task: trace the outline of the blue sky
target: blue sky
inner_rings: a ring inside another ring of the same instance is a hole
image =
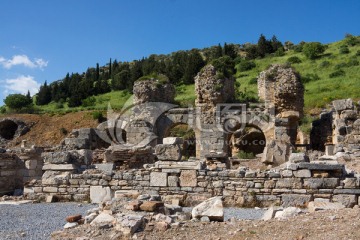
[[[122,0],[33,0],[2,0],[0,11],[0,102],[10,93],[25,93],[29,89],[33,95],[45,80],[49,82],[63,78],[67,72],[84,72],[88,67],[106,64],[110,58],[120,61],[131,61],[152,54],[164,54],[179,50],[208,47],[220,43],[237,43],[256,42],[261,33],[269,38],[274,34],[283,42],[289,40],[295,43],[302,41],[319,41],[325,43],[342,40],[346,32],[360,36],[360,1],[356,0],[337,1],[333,0],[303,0],[299,1],[279,0],[275,1],[259,0],[250,1],[234,0]]]

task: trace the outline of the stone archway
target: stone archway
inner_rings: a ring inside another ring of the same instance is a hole
[[[13,121],[9,119],[6,119],[0,122],[0,137],[7,140],[11,140],[13,139],[15,135],[17,130],[18,130],[18,124],[17,124]]]
[[[232,134],[229,135],[229,154],[234,157],[243,158],[256,158],[256,155],[263,153],[266,145],[266,139],[265,135],[260,128],[252,125],[247,125],[245,128],[239,129]]]

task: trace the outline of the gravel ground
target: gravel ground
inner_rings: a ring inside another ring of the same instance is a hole
[[[88,204],[79,205],[78,203],[53,203],[49,204],[45,203],[40,203],[36,204],[8,205],[0,205],[0,240],[11,239],[23,239],[30,240],[50,239],[50,234],[56,230],[61,230],[66,223],[65,218],[70,215],[81,214],[84,216],[87,210],[92,208],[96,205]]]
[[[8,205],[0,205],[0,240],[11,239],[24,239],[28,240],[35,239],[33,240],[50,239],[51,233],[57,230],[61,230],[66,223],[65,218],[70,215],[79,214],[85,215],[87,210],[97,206],[93,204],[86,204],[80,205],[77,203],[40,203],[36,204]],[[253,209],[225,208],[224,212],[225,216],[225,221],[233,217],[237,219],[249,220],[260,219],[266,210],[260,209]],[[191,211],[192,208],[184,208],[184,211]]]

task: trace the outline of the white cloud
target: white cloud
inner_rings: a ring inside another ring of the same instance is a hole
[[[17,65],[24,65],[25,67],[34,68],[44,69],[48,64],[48,61],[46,61],[40,58],[36,58],[32,61],[28,56],[24,55],[15,55],[10,59],[6,59],[2,57],[0,57],[0,63],[4,68],[9,69]]]
[[[5,92],[10,92],[10,91],[19,93],[26,94],[29,89],[31,95],[33,95],[37,93],[40,87],[40,85],[39,83],[35,81],[34,77],[29,75],[27,76],[21,75],[14,79],[6,79],[5,82]]]

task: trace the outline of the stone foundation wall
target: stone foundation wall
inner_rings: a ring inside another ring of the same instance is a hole
[[[103,199],[110,198],[119,194],[129,193],[133,194],[152,193],[160,194],[165,201],[174,198],[180,199],[183,205],[194,205],[212,196],[224,196],[225,203],[229,206],[247,207],[276,205],[291,206],[305,206],[309,202],[318,198],[324,201],[340,202],[349,207],[357,204],[360,193],[359,180],[355,177],[343,177],[343,165],[324,165],[320,164],[314,165],[306,163],[290,164],[288,168],[275,172],[255,172],[247,170],[226,170],[220,171],[198,170],[161,169],[149,169],[118,171],[107,173],[97,170],[88,170],[81,174],[74,174],[58,175],[55,182],[45,179],[31,182],[25,189],[28,198],[34,198],[49,195],[56,195],[60,200],[77,201],[91,200],[99,202]],[[323,166],[324,170],[319,170]]]

